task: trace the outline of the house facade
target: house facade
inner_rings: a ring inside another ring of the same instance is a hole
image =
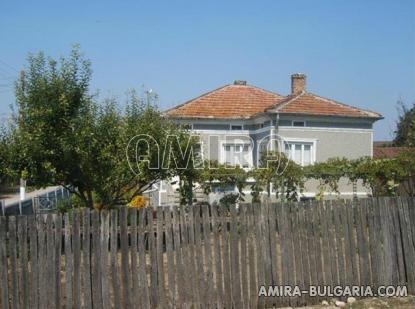
[[[373,155],[373,123],[382,118],[381,114],[341,103],[312,93],[307,90],[305,74],[292,74],[291,79],[291,93],[285,96],[250,85],[243,81],[238,81],[209,92],[165,112],[165,116],[180,124],[187,126],[200,137],[202,155],[204,159],[216,160],[223,164],[238,165],[248,169],[258,165],[263,152],[267,150],[283,151],[291,159],[303,166],[323,161],[335,157],[344,157],[350,159]],[[318,182],[309,180],[302,196],[311,197],[317,193]],[[340,193],[344,196],[352,195],[353,190],[346,178],[340,182]],[[354,190],[359,195],[367,195],[368,189],[359,184]],[[164,198],[160,195],[160,204],[171,201],[166,194]]]

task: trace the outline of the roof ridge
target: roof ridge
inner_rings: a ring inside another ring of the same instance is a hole
[[[215,92],[225,88],[229,86],[231,86],[231,84],[226,84],[222,86],[202,94],[192,99],[188,100],[181,104],[177,105],[162,112],[162,114],[165,114],[173,110],[175,110],[198,99],[211,94]]]
[[[265,89],[261,87],[256,86],[251,84],[246,84],[248,85],[244,85],[244,87],[251,87],[267,93],[268,93],[282,97],[282,98],[285,97],[285,96],[276,92]],[[236,85],[230,85],[233,86],[238,86]]]
[[[303,91],[301,93],[293,95],[293,94],[286,96],[282,101],[278,102],[273,106],[269,108],[268,108],[264,111],[267,111],[275,108],[276,110],[277,111],[294,101],[305,94],[307,92]]]

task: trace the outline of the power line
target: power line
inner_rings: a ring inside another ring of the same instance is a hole
[[[19,73],[19,71],[15,68],[7,63],[0,59],[0,63],[4,63],[2,64],[6,66],[17,73]]]

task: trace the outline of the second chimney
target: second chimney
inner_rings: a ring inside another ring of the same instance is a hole
[[[306,76],[305,74],[297,73],[291,75],[291,94],[295,95],[306,91]]]

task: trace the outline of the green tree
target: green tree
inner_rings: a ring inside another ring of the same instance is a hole
[[[69,58],[62,58],[58,61],[47,59],[42,53],[29,57],[27,70],[22,73],[16,88],[17,107],[16,124],[12,133],[13,139],[12,151],[14,155],[11,163],[12,169],[29,180],[33,184],[39,187],[61,184],[76,194],[83,205],[90,207],[94,206],[105,207],[128,203],[134,197],[141,194],[155,183],[172,175],[172,169],[163,169],[159,164],[162,149],[168,135],[177,133],[179,129],[163,118],[153,102],[139,98],[135,92],[128,93],[126,107],[122,112],[116,99],[109,99],[99,105],[95,96],[90,95],[89,88],[91,77],[90,62],[83,57],[78,48],[73,48]],[[133,139],[140,135],[151,136],[146,143]]]
[[[398,102],[400,112],[397,123],[397,127],[395,132],[395,136],[394,143],[396,146],[400,146],[415,147],[415,105],[414,103],[410,109],[401,101]]]

